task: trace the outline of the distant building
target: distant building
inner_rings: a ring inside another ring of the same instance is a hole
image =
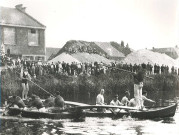
[[[117,60],[121,60],[125,58],[125,55],[121,52],[112,46],[110,42],[95,42],[96,45],[100,48],[107,54],[110,59]]]
[[[21,4],[20,5],[16,5],[15,8],[0,7],[0,13],[1,11],[0,20],[0,32],[1,30],[0,37],[0,45],[4,46],[5,53],[13,57],[20,57],[24,59],[31,60],[37,60],[42,59],[40,60],[45,60],[45,29],[46,27],[28,14],[25,11],[26,8]]]
[[[166,48],[153,48],[152,51],[155,52],[164,53],[174,59],[175,59],[179,58],[179,49],[177,46],[173,48],[172,47]]]

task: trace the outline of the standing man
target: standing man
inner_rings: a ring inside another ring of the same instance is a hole
[[[28,72],[27,66],[26,68],[25,66],[23,70],[23,66],[21,69],[21,73],[20,76],[22,80],[22,89],[23,87],[22,96],[22,100],[28,99],[27,98],[27,97],[29,89],[28,80],[31,80],[30,74]]]
[[[96,101],[96,105],[105,105],[104,100],[104,95],[103,97],[104,93],[104,89],[101,89],[100,93],[97,95]]]
[[[139,72],[138,73],[134,75],[134,97],[136,101],[137,108],[140,109],[142,108],[142,93],[143,83],[145,72],[144,70],[139,70]]]

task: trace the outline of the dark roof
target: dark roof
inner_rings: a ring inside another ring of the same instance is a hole
[[[18,8],[10,8],[4,7],[0,7],[0,14],[1,12],[0,19],[0,25],[10,26],[19,27],[25,27],[34,28],[45,29],[45,26],[39,22],[31,16],[25,12],[22,11],[17,9]]]

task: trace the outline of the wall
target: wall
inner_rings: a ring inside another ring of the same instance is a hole
[[[26,28],[16,28],[16,45],[5,45],[5,50],[7,54],[7,49],[10,49],[10,53],[12,54],[19,55],[45,55],[45,31],[43,30],[39,30],[39,45],[37,46],[29,46],[28,43],[28,29]]]

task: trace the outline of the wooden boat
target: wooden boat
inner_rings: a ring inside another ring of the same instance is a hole
[[[120,118],[124,116],[130,116],[134,118],[145,119],[166,118],[164,117],[173,117],[175,114],[177,106],[177,103],[170,105],[165,107],[151,108],[147,110],[143,111],[137,110],[136,109],[131,107],[117,106],[113,106],[107,105],[103,106],[91,105],[87,105],[83,104],[82,106],[77,106],[70,109],[72,111],[60,112],[56,113],[46,112],[33,111],[25,110],[17,108],[9,108],[8,114],[12,116],[19,115],[23,116],[22,117],[39,119],[40,118],[60,119],[77,119],[87,117],[103,117]],[[127,110],[128,111],[123,111],[116,113],[115,114],[109,111],[105,112],[102,112],[94,111],[94,108],[108,108],[106,109],[113,108],[118,108]]]

